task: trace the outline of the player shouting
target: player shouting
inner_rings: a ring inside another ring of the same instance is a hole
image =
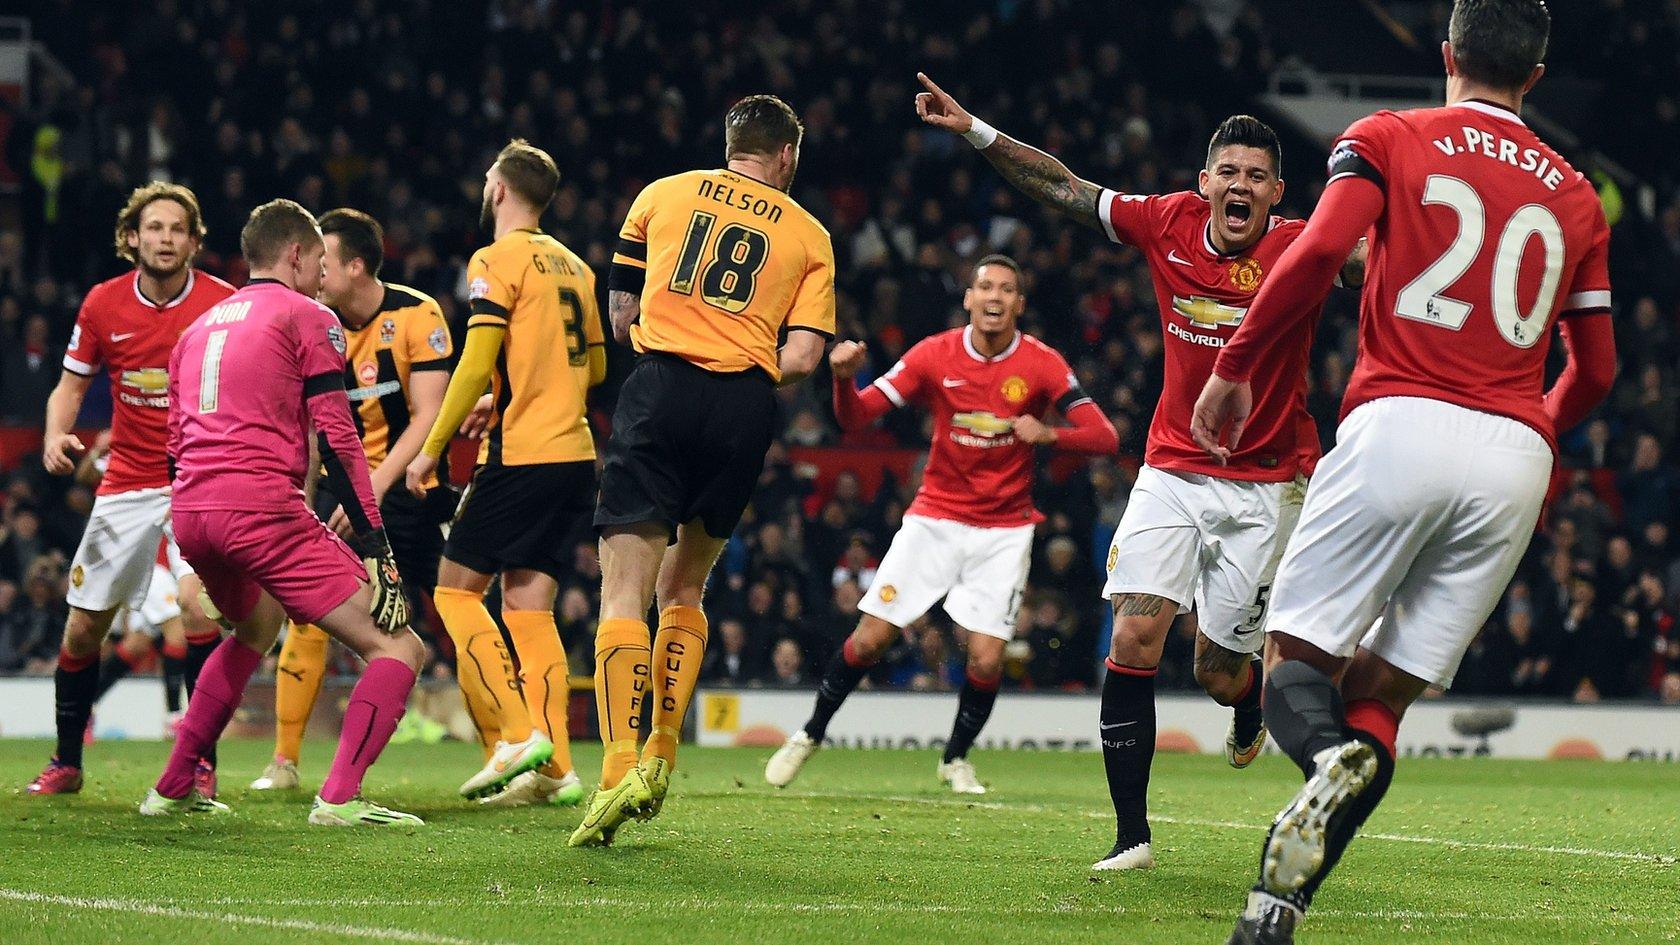
[[[230,285],[191,266],[206,233],[196,196],[182,185],[154,181],[133,191],[116,219],[116,254],[135,265],[135,271],[93,286],[82,304],[63,363],[64,371],[47,404],[43,448],[44,466],[59,476],[75,470],[74,453],[85,448],[71,430],[94,375],[102,369],[109,375],[113,409],[109,459],[70,572],[69,612],[55,677],[57,750],[46,768],[26,789],[30,795],[73,793],[81,789],[83,736],[99,690],[99,650],[119,606],[143,607],[162,540],[174,543],[170,525],[170,479],[164,448],[169,403],[167,366],[178,337],[197,317],[235,291]],[[191,694],[197,673],[219,638],[219,627],[201,611],[196,577],[183,572],[179,596],[186,625],[186,689]],[[197,773],[202,793],[215,795],[215,775],[208,760]]]
[[[1279,141],[1270,127],[1247,115],[1223,121],[1211,138],[1197,190],[1164,195],[1120,194],[1079,178],[1053,157],[996,131],[971,115],[923,74],[918,76],[929,91],[917,95],[917,111],[928,124],[964,135],[1016,188],[1076,221],[1144,251],[1152,275],[1164,334],[1165,384],[1149,431],[1145,460],[1110,548],[1105,592],[1114,610],[1114,630],[1102,688],[1099,733],[1116,820],[1116,843],[1094,870],[1152,867],[1146,797],[1155,744],[1154,680],[1173,618],[1195,605],[1199,627],[1195,647],[1195,678],[1217,701],[1235,709],[1225,751],[1232,767],[1246,767],[1264,747],[1258,654],[1273,574],[1302,504],[1306,475],[1320,453],[1314,425],[1305,407],[1306,360],[1311,341],[1311,327],[1298,325],[1275,345],[1259,372],[1253,435],[1226,464],[1212,462],[1187,434],[1194,396],[1282,253],[1302,231],[1302,222],[1270,215],[1284,191]],[[1323,296],[1301,303],[1317,308]]]
[[[241,249],[250,267],[251,282],[190,326],[171,357],[169,455],[176,470],[172,516],[183,554],[203,579],[207,594],[235,631],[207,660],[165,770],[139,808],[147,816],[226,808],[196,792],[191,779],[193,761],[219,737],[240,701],[245,685],[287,618],[319,626],[367,661],[364,673],[349,698],[336,757],[308,817],[319,825],[421,823],[418,817],[370,804],[359,796],[362,779],[395,730],[424,657],[424,646],[407,626],[407,602],[390,552],[344,389],[345,337],[337,318],[315,299],[322,277],[323,238],[312,214],[290,200],[276,200],[254,209],[241,234]],[[344,488],[340,497],[353,528],[356,552],[311,513],[301,489],[308,464],[310,427],[320,432],[322,461]]]
[[[1372,226],[1370,277],[1361,300],[1358,359],[1345,394],[1336,450],[1326,457],[1278,575],[1267,659],[1265,717],[1279,745],[1306,773],[1307,783],[1275,820],[1263,848],[1260,876],[1230,943],[1288,943],[1312,896],[1391,783],[1398,720],[1426,687],[1450,685],[1463,654],[1505,590],[1532,536],[1553,467],[1557,432],[1575,425],[1609,390],[1616,370],[1607,260],[1610,233],[1594,187],[1518,117],[1523,97],[1541,76],[1551,21],[1541,0],[1457,0],[1444,49],[1447,106],[1376,114],[1350,125],[1331,152],[1329,184],[1304,234],[1283,260],[1218,362],[1195,409],[1194,436],[1221,462],[1245,447],[1254,378],[1268,352],[1312,318],[1312,300],[1327,287],[1347,250]],[[1548,393],[1542,385],[1554,319],[1559,318],[1569,366]]]
[[[1012,637],[1030,560],[1035,524],[1043,519],[1031,500],[1035,446],[1046,445],[1077,453],[1112,454],[1119,444],[1114,428],[1081,388],[1061,355],[1016,327],[1025,303],[1018,263],[1004,255],[987,255],[977,263],[963,299],[971,324],[937,334],[915,345],[886,375],[860,393],[852,381],[865,361],[863,344],[845,341],[831,353],[836,416],[844,430],[860,429],[897,407],[917,402],[934,413],[935,427],[923,482],[858,609],[864,614],[821,680],[813,717],[772,756],[765,770],[766,781],[781,788],[791,782],[822,741],[831,718],[883,653],[937,600],[967,635],[967,667],[954,724],[937,775],[957,793],[986,793],[966,755],[992,712],[1000,682],[1004,647]],[[1058,429],[1040,421],[1052,407],[1074,425]]]

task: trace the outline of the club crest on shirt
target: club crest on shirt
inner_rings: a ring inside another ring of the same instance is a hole
[[[1118,554],[1118,545],[1111,545],[1107,554],[1106,569],[1109,573],[1113,571],[1117,562]]]
[[[1255,291],[1259,286],[1263,276],[1263,270],[1259,263],[1250,257],[1243,257],[1234,261],[1229,267],[1228,275],[1233,287],[1239,291],[1246,293]]]
[[[882,586],[879,590],[879,596],[882,601],[886,603],[890,603],[897,597],[897,590],[893,585],[888,584]]]
[[[380,343],[387,345],[393,342],[396,336],[397,328],[395,321],[391,318],[387,317],[381,321],[379,339]]]
[[[1030,390],[1028,383],[1022,378],[1018,376],[1011,376],[1003,382],[1001,391],[1006,400],[1013,404],[1020,403],[1028,397]]]
[[[85,578],[85,573],[83,567],[78,564],[73,567],[70,574],[70,581],[73,587],[79,588],[83,585]]]
[[[427,341],[429,346],[435,353],[442,355],[446,353],[448,348],[448,339],[446,331],[443,327],[438,327],[431,331],[428,336]]]
[[[363,386],[371,386],[377,379],[377,367],[375,363],[371,362],[363,362],[358,369],[358,379]]]

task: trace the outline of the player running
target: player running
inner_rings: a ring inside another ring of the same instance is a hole
[[[195,194],[178,184],[153,182],[134,190],[116,219],[116,255],[134,264],[135,271],[95,285],[84,298],[63,363],[64,371],[47,404],[42,460],[49,473],[64,475],[75,471],[74,453],[86,448],[71,430],[94,375],[104,369],[112,391],[112,431],[108,463],[71,568],[67,620],[55,678],[57,749],[46,769],[25,789],[30,796],[75,793],[81,789],[83,736],[99,690],[99,651],[119,607],[144,604],[161,541],[174,542],[169,520],[170,480],[164,448],[169,403],[167,367],[170,353],[182,331],[202,313],[234,292],[230,285],[191,266],[206,233]],[[198,670],[219,640],[219,629],[198,604],[199,581],[189,573],[181,576],[188,645],[185,674],[189,694]],[[213,757],[205,758],[197,776],[202,793],[215,795]]]
[[[251,281],[188,328],[170,359],[169,457],[176,471],[172,517],[182,552],[202,578],[209,597],[233,629],[205,664],[166,768],[139,808],[144,816],[227,809],[194,790],[192,762],[222,734],[253,672],[288,618],[319,626],[365,659],[367,668],[349,698],[336,757],[308,817],[312,825],[421,824],[420,818],[369,803],[359,796],[363,775],[383,750],[403,713],[425,650],[407,625],[407,604],[373,497],[367,466],[344,391],[345,332],[330,310],[314,300],[321,281],[324,242],[312,214],[290,200],[274,200],[253,210],[241,234],[241,250],[250,267]],[[315,517],[302,497],[311,425],[320,435],[322,460],[340,483],[356,552]]]
[[[416,499],[401,484],[409,461],[417,454],[442,404],[453,344],[439,304],[423,292],[379,279],[383,258],[383,230],[370,215],[343,207],[324,214],[319,221],[326,245],[320,300],[334,311],[346,331],[346,385],[371,475],[373,493],[409,598],[411,614],[419,615],[434,585],[443,544],[441,525],[452,510],[451,492],[432,478],[423,499]],[[303,735],[326,670],[328,638],[317,626],[292,623],[281,649],[276,677],[276,745],[274,759],[251,786],[258,790],[296,788]],[[346,485],[329,477],[316,480],[313,507],[342,537],[349,534],[349,519],[339,497]]]
[[[498,806],[582,802],[585,791],[571,764],[567,727],[570,697],[568,664],[553,613],[559,577],[569,562],[569,535],[585,523],[596,493],[595,447],[586,416],[586,391],[605,377],[605,353],[593,272],[573,251],[539,230],[539,218],[552,199],[560,176],[549,154],[518,139],[502,150],[485,176],[481,222],[495,241],[472,256],[468,269],[471,313],[462,355],[420,453],[407,466],[407,486],[417,497],[430,487],[443,452],[488,385],[493,393],[493,411],[473,478],[446,543],[433,600],[457,653],[457,675],[467,706],[485,742],[486,765],[462,785],[459,793]],[[482,598],[497,573],[502,579],[502,618],[515,652],[511,655]]]
[[[1507,587],[1531,537],[1553,469],[1557,432],[1575,425],[1609,390],[1616,370],[1607,263],[1609,230],[1594,187],[1520,120],[1521,99],[1542,75],[1550,21],[1540,0],[1457,0],[1444,49],[1447,106],[1376,114],[1350,125],[1331,152],[1329,183],[1306,231],[1280,265],[1219,360],[1195,409],[1194,435],[1221,462],[1243,443],[1253,395],[1249,381],[1267,350],[1311,318],[1311,300],[1324,290],[1349,247],[1372,226],[1371,277],[1361,300],[1358,360],[1347,387],[1336,449],[1326,457],[1277,577],[1266,676],[1265,717],[1279,745],[1307,775],[1306,785],[1277,816],[1263,847],[1260,875],[1230,943],[1288,943],[1318,887],[1389,787],[1399,718],[1426,687],[1450,685],[1463,654]],[[1542,388],[1554,317],[1559,319],[1569,365],[1549,392]]]
[[[1253,436],[1226,465],[1212,462],[1187,434],[1194,394],[1284,251],[1302,232],[1303,222],[1270,215],[1283,193],[1281,149],[1275,132],[1255,118],[1239,115],[1223,121],[1211,138],[1197,190],[1164,195],[1121,194],[1077,177],[1055,158],[1006,136],[971,115],[923,74],[918,76],[929,91],[917,95],[917,111],[928,124],[964,135],[1016,188],[1070,218],[1146,253],[1163,327],[1165,381],[1148,436],[1145,459],[1109,551],[1105,595],[1114,610],[1114,629],[1102,687],[1099,733],[1116,820],[1116,844],[1092,869],[1109,870],[1152,867],[1147,792],[1156,739],[1154,681],[1172,620],[1194,604],[1199,628],[1195,645],[1195,676],[1206,692],[1234,712],[1225,752],[1232,767],[1247,767],[1264,746],[1258,657],[1273,574],[1301,508],[1307,476],[1320,453],[1315,428],[1305,406],[1306,364],[1312,328],[1299,324],[1273,348],[1261,370]],[[1349,258],[1349,279],[1357,282],[1360,258]],[[1302,302],[1317,309],[1323,295]]]
[[[750,499],[775,430],[775,387],[799,383],[817,366],[835,326],[834,264],[831,240],[822,225],[789,196],[804,128],[791,108],[775,96],[754,95],[737,102],[725,115],[725,169],[692,171],[653,182],[638,195],[621,230],[611,272],[609,304],[615,338],[630,341],[641,355],[621,390],[607,447],[595,524],[601,534],[602,603],[595,648],[597,706],[605,751],[600,784],[570,845],[608,844],[625,818],[656,815],[667,792],[681,726],[701,668],[709,627],[700,605],[707,576]],[[654,694],[650,731],[637,762],[643,699]],[[656,598],[660,622],[650,650],[646,613]]]
[[[852,380],[864,363],[864,345],[845,341],[831,352],[836,417],[845,430],[861,429],[894,408],[917,402],[934,414],[935,428],[922,484],[858,609],[864,614],[820,681],[813,717],[768,760],[764,778],[779,788],[790,783],[822,742],[831,719],[852,691],[908,626],[940,599],[953,621],[967,631],[967,667],[954,724],[936,775],[958,794],[986,793],[966,755],[992,712],[1001,680],[1003,651],[1012,636],[1030,561],[1035,523],[1044,520],[1031,501],[1035,448],[1042,445],[1083,454],[1113,454],[1119,445],[1114,427],[1079,386],[1069,366],[1057,352],[1016,328],[1025,303],[1019,265],[1004,255],[987,255],[977,263],[963,300],[971,325],[937,334],[915,345],[888,373],[860,393]],[[1065,429],[1049,426],[1040,420],[1052,407],[1074,425]]]

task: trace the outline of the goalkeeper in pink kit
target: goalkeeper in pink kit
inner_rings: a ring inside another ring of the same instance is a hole
[[[367,661],[365,672],[349,698],[336,757],[308,818],[313,825],[421,824],[420,818],[369,803],[360,797],[361,780],[396,728],[425,655],[423,645],[409,628],[406,599],[385,536],[344,387],[345,337],[337,318],[314,299],[322,278],[323,238],[312,214],[291,200],[276,200],[254,209],[240,236],[243,253],[251,268],[249,284],[205,313],[182,336],[170,360],[168,454],[174,470],[172,518],[181,552],[203,579],[205,591],[235,632],[208,658],[164,772],[139,809],[146,816],[227,809],[193,790],[193,765],[226,727],[255,668],[276,639],[285,617],[319,626]],[[311,427],[318,433],[321,459],[336,480],[352,486],[344,505],[355,531],[348,545],[312,515],[302,493]]]

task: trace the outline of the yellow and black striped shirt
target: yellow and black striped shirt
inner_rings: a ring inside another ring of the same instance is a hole
[[[440,305],[431,297],[415,289],[387,282],[383,299],[374,316],[358,329],[346,325],[346,387],[370,469],[377,469],[409,425],[413,413],[410,395],[410,376],[417,371],[448,371],[454,346]]]

